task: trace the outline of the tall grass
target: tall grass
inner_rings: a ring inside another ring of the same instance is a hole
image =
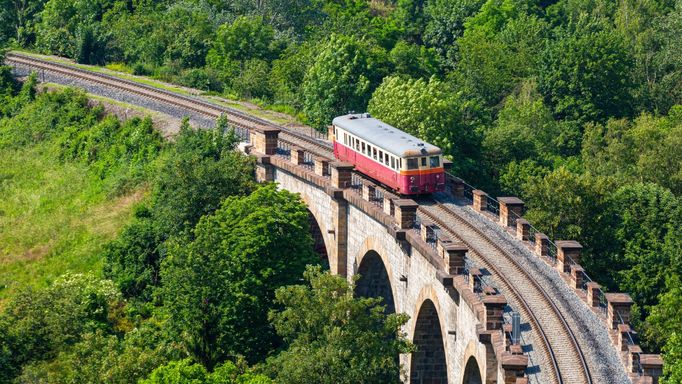
[[[161,137],[150,129],[149,121],[136,120],[123,124],[101,115],[101,110],[89,108],[84,95],[69,90],[57,94],[39,95],[36,100],[26,103],[17,113],[0,119],[0,306],[22,286],[42,287],[67,271],[101,273],[101,261],[98,256],[104,244],[115,237],[122,227],[131,220],[134,204],[144,198],[146,181],[161,147]]]

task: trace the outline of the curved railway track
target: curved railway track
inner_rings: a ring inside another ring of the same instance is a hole
[[[486,268],[493,272],[507,294],[510,301],[536,332],[536,346],[540,348],[547,367],[553,370],[545,376],[554,383],[560,384],[577,383],[592,383],[592,378],[583,352],[576,338],[563,315],[550,296],[536,281],[511,255],[487,236],[478,228],[459,214],[434,198],[432,204],[420,202],[419,212],[437,224],[452,237],[461,240],[477,255],[478,261]]]
[[[458,238],[468,245],[485,267],[494,272],[506,292],[511,295],[510,299],[536,332],[540,339],[537,345],[543,352],[545,362],[544,367],[554,371],[547,375],[555,383],[593,383],[581,349],[565,319],[553,301],[540,285],[503,248],[496,244],[478,228],[450,208],[436,201],[436,205],[420,204],[420,213],[437,223],[454,238]],[[315,155],[333,158],[331,145],[327,142],[234,109],[218,105],[196,97],[187,96],[109,75],[90,71],[25,55],[14,53],[8,53],[5,58],[6,62],[21,66],[38,69],[120,90],[214,118],[225,115],[230,123],[234,126],[251,131],[266,128],[276,128],[281,130],[279,140],[290,145],[301,147]],[[492,255],[498,255],[494,261]],[[576,364],[576,356],[580,357]]]
[[[6,62],[47,71],[117,89],[204,115],[212,118],[216,118],[224,114],[232,125],[240,128],[249,130],[267,128],[276,128],[282,130],[281,140],[291,145],[305,147],[316,155],[329,157],[331,153],[331,146],[326,142],[287,128],[272,123],[266,120],[255,117],[234,109],[218,105],[199,98],[182,95],[136,82],[101,73],[97,73],[67,65],[15,53],[8,53],[5,58]]]

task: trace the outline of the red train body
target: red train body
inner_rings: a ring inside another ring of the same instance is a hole
[[[402,195],[425,194],[445,190],[445,177],[443,165],[442,151],[438,148],[366,114],[339,116],[332,121],[334,154],[338,160],[350,163],[355,165],[355,169]]]

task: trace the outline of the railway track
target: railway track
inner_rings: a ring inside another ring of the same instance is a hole
[[[232,108],[221,106],[196,97],[182,95],[129,80],[119,78],[109,75],[90,71],[25,55],[14,53],[7,53],[5,59],[7,63],[43,70],[97,84],[127,92],[197,113],[212,118],[216,118],[222,115],[226,116],[230,124],[239,128],[249,130],[268,128],[276,128],[281,130],[280,140],[295,146],[304,147],[316,155],[327,157],[332,156],[332,149],[329,143],[285,127],[279,126],[269,121],[252,116]]]
[[[544,366],[553,372],[546,372],[546,377],[554,383],[561,384],[592,384],[592,378],[583,352],[564,316],[550,296],[524,268],[507,252],[500,246],[496,244],[477,227],[454,210],[435,198],[419,200],[419,212],[426,217],[440,226],[448,235],[465,243],[475,255],[478,262],[494,274],[510,302],[530,324],[535,333],[535,341],[534,346],[540,349],[545,362]]]
[[[542,351],[544,362],[541,368],[552,370],[545,375],[555,383],[592,383],[592,379],[580,347],[565,319],[550,297],[534,279],[500,246],[496,244],[478,228],[450,208],[438,202],[430,204],[420,201],[420,213],[440,225],[449,235],[466,243],[482,265],[495,273],[510,301],[521,313],[524,319],[530,323],[537,336],[535,345]],[[231,125],[249,131],[270,128],[281,129],[279,140],[292,146],[298,146],[313,154],[333,159],[332,147],[328,142],[247,114],[237,110],[212,103],[197,97],[186,96],[113,76],[94,72],[17,53],[7,53],[5,61],[11,64],[33,68],[102,85],[137,95],[213,118],[225,115]]]

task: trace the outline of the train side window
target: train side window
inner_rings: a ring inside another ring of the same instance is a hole
[[[391,157],[391,168],[394,169],[396,168],[396,164],[395,159],[394,157]]]
[[[361,151],[364,155],[366,152],[366,147],[365,142],[362,142],[361,145]]]
[[[422,157],[421,160],[421,165],[422,167],[426,167],[427,163],[427,159],[426,157]]]
[[[378,153],[378,160],[377,157],[375,157],[376,161],[377,159],[379,163],[381,163],[383,158],[383,151],[379,150]]]
[[[376,161],[377,157],[377,151],[375,146],[372,150],[373,157]]]
[[[434,156],[430,157],[430,167],[432,168],[436,168],[440,167],[440,160],[439,156]]]
[[[389,155],[387,152],[384,157],[384,164],[388,166],[389,164]]]
[[[419,165],[418,160],[418,158],[408,158],[407,161],[407,169],[410,170],[418,169]]]

